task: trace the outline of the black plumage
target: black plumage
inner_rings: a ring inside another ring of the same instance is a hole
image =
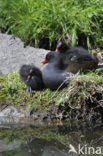
[[[88,51],[81,47],[69,47],[65,42],[61,42],[57,45],[56,50],[57,51],[61,52],[60,53],[60,55],[62,59],[63,64],[66,66],[67,66],[67,71],[71,72],[75,74],[76,73],[80,70],[81,71],[85,71],[91,69],[96,69],[98,65],[98,60],[91,55]]]
[[[67,84],[65,82],[67,77],[71,77],[69,73],[66,71],[64,66],[61,61],[61,59],[59,55],[59,53],[57,53],[54,51],[50,52],[46,55],[46,57],[47,63],[45,64],[43,69],[42,72],[43,81],[46,87],[51,89],[52,90],[58,89],[58,87],[62,88]],[[61,84],[61,87],[60,86]]]
[[[22,65],[19,72],[21,80],[25,83],[28,88],[28,90],[32,96],[33,91],[36,90],[40,90],[44,88],[44,84],[42,78],[42,74],[39,68],[38,68],[33,65]]]

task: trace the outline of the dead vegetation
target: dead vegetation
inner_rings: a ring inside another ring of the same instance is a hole
[[[103,116],[103,79],[101,74],[101,76],[97,76],[99,75],[95,73],[89,73],[89,74],[77,76],[75,77],[74,78],[66,89],[62,91],[61,95],[58,95],[61,97],[59,101],[60,101],[61,104],[59,105],[58,114],[60,114],[62,120],[72,120],[77,121],[79,120],[93,122],[98,122],[96,123],[102,122]]]

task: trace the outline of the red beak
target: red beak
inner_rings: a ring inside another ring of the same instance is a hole
[[[40,63],[43,65],[48,62],[47,61],[46,59],[42,61],[44,62]]]
[[[31,78],[30,74],[29,76],[28,74],[27,80]]]
[[[59,50],[60,49],[56,48],[56,52],[59,52]]]

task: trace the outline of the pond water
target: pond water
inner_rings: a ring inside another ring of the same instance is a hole
[[[0,156],[78,156],[87,155],[91,156],[96,155],[103,156],[103,152],[102,148],[103,142],[103,126],[98,126],[94,128],[82,128],[78,129],[77,127],[71,128],[71,127],[64,124],[65,125],[47,126],[36,126],[32,125],[26,126],[17,126],[19,125],[11,126],[4,126],[0,128]],[[93,147],[90,149],[88,148]]]

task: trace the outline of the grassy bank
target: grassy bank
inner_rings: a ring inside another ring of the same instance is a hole
[[[91,48],[103,47],[103,30],[102,32],[103,24],[103,1],[101,0],[86,0],[82,1],[66,0],[54,0],[56,1],[50,0],[17,0],[0,0],[0,28],[1,32],[5,32],[13,34],[16,36],[20,37],[21,39],[27,43],[34,45],[32,46],[37,46],[45,48],[48,44],[48,48],[50,48],[54,46],[59,39],[63,39],[67,41],[72,45],[78,44],[83,46],[87,46],[89,48],[93,47]]]
[[[74,77],[72,81],[68,86],[68,87],[60,91],[57,91],[53,92],[48,89],[41,91],[39,91],[35,92],[34,96],[32,97],[27,93],[25,85],[23,84],[19,78],[19,77],[18,73],[12,73],[6,76],[0,76],[0,109],[4,109],[6,106],[11,105],[21,106],[25,106],[26,109],[29,113],[32,109],[37,114],[35,115],[40,117],[41,112],[42,114],[42,119],[48,119],[48,115],[51,118],[61,120],[71,120],[69,119],[78,120],[83,120],[83,121],[87,120],[92,121],[97,121],[98,123],[98,119],[101,123],[103,116],[103,80],[102,76],[99,76],[95,73],[89,73],[86,75],[82,75]]]

